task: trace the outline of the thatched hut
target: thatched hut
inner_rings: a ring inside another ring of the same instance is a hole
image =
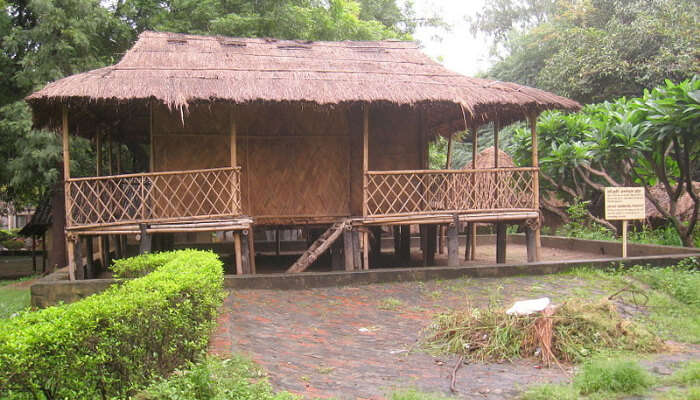
[[[116,65],[63,78],[28,97],[37,126],[61,130],[64,137],[67,229],[71,250],[82,236],[139,234],[144,250],[148,250],[151,233],[233,231],[239,273],[254,271],[253,239],[245,246],[246,233],[255,227],[332,226],[322,238],[327,242],[313,246],[291,270],[301,270],[345,231],[345,269],[368,268],[368,262],[352,257],[362,248],[367,255],[368,240],[365,226],[449,223],[495,211],[488,204],[456,203],[455,191],[470,192],[462,171],[427,171],[427,144],[432,138],[496,121],[500,127],[515,120],[533,119],[544,109],[578,110],[578,103],[544,91],[509,83],[470,78],[451,72],[422,54],[415,43],[395,41],[365,42],[318,42],[197,36],[146,31]],[[68,134],[90,138],[100,149],[107,143],[133,150],[136,170],[97,171],[101,177],[70,178]],[[538,213],[536,167],[517,172],[529,186],[530,202],[502,211],[501,220],[533,218]]]

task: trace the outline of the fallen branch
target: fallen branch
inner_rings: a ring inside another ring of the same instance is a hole
[[[456,382],[456,380],[457,372],[463,363],[464,361],[464,355],[461,355],[458,360],[457,363],[454,368],[451,375],[451,380],[450,389],[452,393],[457,393],[456,386],[455,388]]]

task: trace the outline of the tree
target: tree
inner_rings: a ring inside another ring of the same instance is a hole
[[[482,32],[492,37],[501,58],[487,74],[493,78],[520,83],[548,90],[588,103],[614,99],[623,96],[639,96],[645,88],[660,85],[667,79],[678,81],[691,78],[700,68],[700,26],[698,22],[700,15],[700,4],[691,0],[669,0],[659,1],[637,0],[490,0],[484,12],[471,21],[473,32]]]
[[[647,197],[675,228],[684,246],[692,246],[696,229],[700,204],[698,193],[693,184],[693,178],[700,166],[700,141],[697,134],[700,129],[700,76],[677,84],[667,81],[664,85],[644,93],[642,97],[588,105],[579,113],[567,115],[556,111],[542,114],[538,120],[539,152],[544,155],[540,161],[540,175],[546,188],[557,190],[561,196],[571,204],[581,201],[590,201],[594,206],[601,200],[605,186],[645,186]],[[523,166],[530,163],[530,131],[524,127],[514,129],[510,150],[517,162]],[[686,194],[692,201],[692,216],[686,221],[681,221],[676,212],[679,199]],[[650,189],[656,185],[661,185],[668,200],[668,207],[664,207],[662,199]],[[611,224],[595,216],[589,209],[589,218],[614,230]],[[553,207],[543,198],[543,207]]]

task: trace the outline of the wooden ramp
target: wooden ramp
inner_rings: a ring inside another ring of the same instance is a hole
[[[344,218],[343,220],[336,222],[323,233],[300,257],[286,272],[289,273],[296,273],[305,271],[308,267],[340,237],[346,227],[349,226],[350,221]]]

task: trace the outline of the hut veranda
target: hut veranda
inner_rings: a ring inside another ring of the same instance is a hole
[[[55,130],[63,136],[65,195],[65,228],[72,280],[93,276],[97,256],[103,265],[111,256],[123,256],[128,236],[142,252],[171,247],[174,240],[189,242],[211,241],[211,232],[228,232],[224,237],[238,274],[256,273],[254,229],[305,228],[319,233],[293,265],[284,265],[288,272],[302,272],[322,253],[331,252],[333,269],[355,270],[371,268],[369,253],[379,251],[381,227],[395,235],[396,266],[410,258],[410,225],[420,225],[422,257],[426,266],[434,262],[436,227],[447,225],[449,264],[457,264],[457,233],[479,222],[497,223],[505,244],[504,222],[528,224],[528,260],[536,260],[539,237],[539,206],[536,145],[533,149],[534,167],[518,168],[503,166],[457,170],[428,170],[428,143],[439,135],[449,138],[453,133],[491,123],[497,128],[518,120],[529,120],[536,144],[535,117],[546,109],[578,110],[578,103],[544,91],[510,83],[470,78],[451,72],[421,53],[416,43],[397,41],[357,42],[316,42],[199,36],[145,31],[118,64],[60,79],[28,97],[37,126]],[[97,176],[76,178],[70,175],[69,134],[88,138],[97,150]],[[498,255],[499,262],[505,260],[505,245]]]

